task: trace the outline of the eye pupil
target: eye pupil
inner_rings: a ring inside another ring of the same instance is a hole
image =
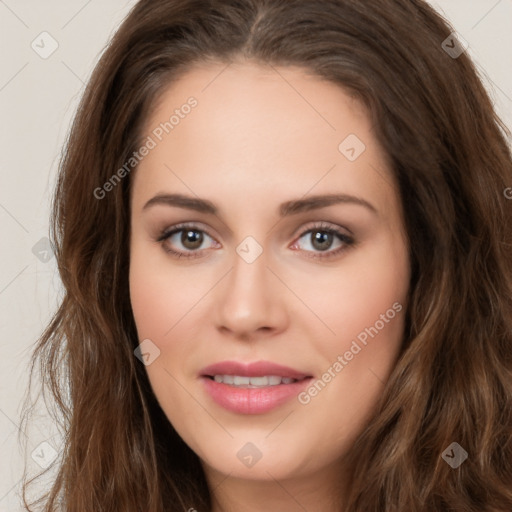
[[[186,247],[191,250],[198,249],[196,248],[200,247],[203,241],[203,235],[199,231],[191,230],[183,230],[181,238],[181,243]]]
[[[316,231],[318,232],[312,233],[313,237],[313,241],[312,245],[319,250],[328,250],[332,243],[332,235],[333,234],[321,231]]]

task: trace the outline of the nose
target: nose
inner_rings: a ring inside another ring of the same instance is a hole
[[[216,297],[216,320],[217,328],[224,334],[228,334],[238,339],[251,340],[265,336],[269,336],[286,329],[289,321],[286,302],[290,298],[286,296],[286,288],[276,276],[275,270],[268,267],[269,259],[265,250],[253,261],[247,260],[235,252],[231,270],[218,288],[218,293]]]

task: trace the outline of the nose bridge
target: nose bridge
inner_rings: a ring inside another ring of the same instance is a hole
[[[275,287],[280,285],[267,267],[270,263],[270,250],[258,243],[254,237],[247,237],[235,248],[235,252],[232,262],[232,268],[227,277],[227,281],[221,289],[221,293],[218,299],[218,324],[231,331],[249,333],[263,327],[268,328],[277,328],[285,318],[281,295]]]
[[[239,300],[250,301],[264,297],[269,292],[268,288],[268,271],[267,266],[269,262],[269,253],[253,236],[247,236],[235,249],[236,254],[233,259],[233,268],[229,278],[230,282],[230,293],[234,295],[239,295]]]

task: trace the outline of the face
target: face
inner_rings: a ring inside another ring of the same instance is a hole
[[[400,199],[384,150],[379,146],[364,106],[340,87],[293,67],[267,68],[249,63],[195,67],[166,90],[145,125],[146,150],[133,177],[131,216],[130,295],[139,338],[144,350],[146,368],[154,393],[172,425],[201,460],[208,475],[224,475],[255,480],[305,478],[343,466],[344,456],[369,420],[400,351],[409,281],[409,258]]]

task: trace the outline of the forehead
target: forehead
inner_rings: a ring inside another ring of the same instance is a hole
[[[146,122],[142,138],[150,137],[155,143],[149,154],[142,159],[137,170],[134,187],[148,194],[169,184],[183,186],[185,182],[202,198],[222,186],[228,196],[243,190],[246,195],[251,191],[263,194],[268,198],[275,192],[289,190],[290,194],[303,195],[316,186],[315,192],[324,192],[335,186],[348,193],[392,184],[392,176],[387,168],[386,155],[376,140],[366,108],[352,94],[338,85],[313,75],[303,68],[264,66],[252,63],[233,63],[229,65],[219,63],[198,66],[187,72],[163,91]]]
[[[263,144],[270,148],[291,142],[297,145],[296,152],[302,151],[299,142],[303,139],[324,140],[317,150],[337,149],[337,139],[346,132],[358,132],[362,138],[371,128],[367,113],[361,103],[351,94],[340,86],[311,74],[307,70],[296,67],[278,67],[249,63],[215,64],[211,63],[193,68],[169,85],[159,97],[145,126],[145,132],[150,133],[164,123],[192,97],[197,101],[186,122],[180,117],[179,125],[173,126],[171,137],[165,137],[165,143],[178,145],[183,139],[192,136],[203,140],[220,139],[223,147],[228,146],[238,147],[244,142],[245,150],[249,151]]]

